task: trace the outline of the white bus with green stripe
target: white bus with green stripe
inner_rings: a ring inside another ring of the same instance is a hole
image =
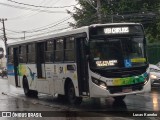
[[[148,92],[151,90],[151,85],[149,77],[149,71],[148,66],[149,66],[146,54],[146,41],[144,31],[142,25],[137,23],[114,23],[110,24],[99,24],[87,26],[80,28],[43,37],[8,44],[8,76],[9,82],[13,85],[17,87],[23,87],[25,95],[30,96],[32,95],[35,96],[39,93],[43,93],[53,95],[53,96],[57,95],[65,100],[67,99],[71,104],[80,104],[83,97],[95,98],[108,97],[113,97],[117,100],[123,100],[126,95],[132,94],[136,94]]]

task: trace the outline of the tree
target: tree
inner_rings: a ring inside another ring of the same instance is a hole
[[[101,7],[100,11],[102,19],[102,23],[121,22],[139,22],[143,24],[148,38],[149,42],[154,42],[159,40],[160,42],[160,16],[159,18],[160,10],[160,0],[101,0]],[[97,11],[96,10],[97,0],[76,0],[79,2],[80,8],[75,7],[75,11],[76,12],[72,13],[69,11],[68,12],[70,15],[71,13],[75,21],[75,23],[70,23],[70,25],[76,28],[77,27],[85,26],[87,25],[94,24],[98,23]]]
[[[69,24],[73,27],[80,27],[92,24],[97,23],[97,21],[96,10],[90,5],[89,4],[89,3],[84,0],[78,0],[79,4],[80,4],[81,8],[79,8],[75,7],[74,10],[75,8],[75,13],[73,13],[69,11],[67,12],[72,15],[75,21],[75,23],[71,23]],[[95,3],[95,1],[92,2]]]

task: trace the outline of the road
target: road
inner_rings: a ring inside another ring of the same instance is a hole
[[[115,102],[113,98],[109,98],[105,99],[104,98],[98,99],[91,99],[85,98],[80,106],[72,106],[68,104],[67,104],[66,100],[60,100],[55,97],[44,94],[40,94],[39,93],[38,98],[30,98],[25,96],[23,92],[23,89],[14,87],[9,85],[7,79],[0,79],[0,103],[1,101],[0,107],[0,111],[8,111],[25,113],[30,111],[34,112],[41,111],[47,111],[40,114],[42,114],[42,118],[37,118],[40,120],[46,120],[53,119],[66,120],[99,120],[129,120],[127,119],[133,120],[137,119],[141,120],[147,119],[156,120],[160,119],[160,91],[160,87],[152,87],[152,91],[149,93],[133,95],[128,95],[123,102],[117,103],[119,102]],[[136,114],[140,115],[147,112],[148,111],[152,111],[148,113],[152,113],[157,114],[156,110],[157,111],[159,111],[158,113],[158,117],[151,117],[153,116],[145,117],[135,117]],[[30,117],[26,118],[23,116],[18,117],[14,116],[16,118],[11,118],[7,117],[2,119],[6,120],[15,119],[15,120],[20,119],[31,120],[34,118]],[[48,117],[43,117],[43,115],[45,115]],[[139,111],[143,111],[141,112],[139,114]]]

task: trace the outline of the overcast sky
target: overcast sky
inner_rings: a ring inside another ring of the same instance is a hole
[[[20,40],[24,40],[24,34],[27,40],[28,39],[29,39],[36,36],[49,34],[53,31],[57,31],[62,29],[66,29],[68,26],[68,22],[72,22],[73,20],[69,14],[67,14],[66,10],[70,10],[73,11],[73,6],[71,5],[76,5],[77,2],[74,0],[0,0],[0,18],[7,18],[7,21],[5,21],[6,35],[7,33],[8,42],[14,42]],[[3,43],[1,38],[2,38],[3,33],[1,29],[0,32],[0,45],[1,47]],[[0,30],[2,27],[2,23],[0,23]],[[72,6],[70,7],[65,7],[67,6]],[[61,7],[62,8],[57,8],[57,7]],[[25,30],[25,35],[24,33]]]

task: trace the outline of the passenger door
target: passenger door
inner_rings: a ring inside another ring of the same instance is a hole
[[[87,53],[85,46],[85,40],[87,39],[83,38],[76,38],[76,53],[77,69],[78,78],[79,94],[81,95],[85,95],[86,93],[86,96],[89,91],[89,87],[88,76],[88,62],[87,58],[86,54],[87,56],[86,51]]]
[[[36,56],[37,54],[36,58],[37,72],[37,78],[45,78],[45,70],[44,57],[44,52],[45,54],[44,50],[45,52],[44,45],[45,45],[44,42],[39,42],[41,43],[37,43],[37,47],[36,54],[37,52]]]

